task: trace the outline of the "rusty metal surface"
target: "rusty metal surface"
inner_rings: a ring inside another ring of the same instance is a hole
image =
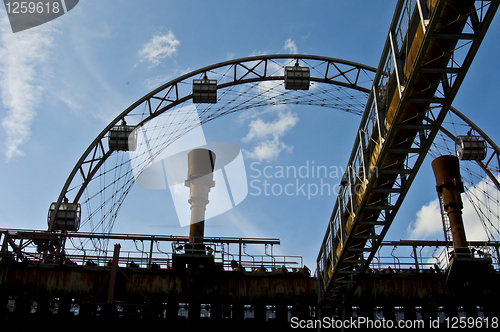
[[[265,302],[269,304],[286,302],[293,304],[297,301],[304,301],[314,306],[316,299],[316,278],[293,272],[236,272],[220,271],[220,273],[208,273],[204,275],[193,276],[187,270],[179,271],[172,269],[156,269],[119,268],[127,277],[126,279],[121,273],[117,273],[114,294],[114,301],[144,301],[141,292],[147,297],[156,301],[166,301],[170,298],[183,298],[200,297],[209,300],[224,300],[243,303]],[[60,266],[53,264],[42,264],[2,263],[0,267],[0,293],[11,295],[24,294],[30,294],[36,296],[69,297],[75,299],[105,301],[109,286],[110,267],[74,266]]]
[[[208,303],[213,302],[222,302],[248,304],[264,303],[294,305],[298,302],[315,305],[317,297],[316,290],[316,278],[289,272],[230,272],[226,271],[203,278],[191,275],[188,270],[159,269],[119,268],[127,275],[128,279],[117,273],[114,301],[119,302],[146,303],[141,292],[155,303],[167,302],[172,299],[181,302],[196,298]],[[431,299],[435,302],[452,300],[464,304],[470,301],[477,303],[488,303],[500,301],[500,274],[494,271],[481,275],[480,280],[472,278],[466,283],[462,280],[447,280],[448,274],[428,270],[418,273],[411,271],[401,272],[367,273],[351,297],[350,302],[354,305],[366,302],[397,305],[426,303]],[[77,300],[92,301],[97,303],[106,302],[110,271],[110,267],[58,266],[51,264],[44,264],[2,263],[0,267],[0,294],[57,297],[69,297]]]
[[[462,216],[463,202],[462,204],[461,193],[465,191],[461,179],[459,161],[458,157],[449,155],[444,155],[437,158],[432,161],[432,166],[436,180],[436,187],[438,195],[442,197],[442,207],[444,211],[446,211],[449,222],[450,225],[454,249],[463,252],[468,252],[466,236]]]
[[[368,301],[382,304],[389,303],[394,306],[401,305],[410,302],[417,304],[423,304],[432,301],[439,303],[445,303],[451,300],[457,303],[457,305],[464,305],[471,302],[484,305],[500,300],[500,273],[494,272],[483,275],[476,279],[447,281],[446,274],[438,274],[427,270],[425,273],[404,273],[398,274],[392,273],[366,274],[354,293],[351,299],[353,303],[363,303],[363,301]]]

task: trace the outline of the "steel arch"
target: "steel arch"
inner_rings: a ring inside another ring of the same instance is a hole
[[[66,181],[55,204],[53,212],[49,221],[49,231],[51,231],[54,220],[62,201],[66,198],[70,187],[78,173],[82,176],[83,182],[72,200],[73,203],[77,203],[90,182],[104,162],[111,156],[112,152],[103,141],[113,126],[123,120],[141,106],[146,107],[149,112],[148,116],[140,121],[137,125],[140,125],[156,117],[178,105],[193,98],[192,91],[183,91],[181,84],[189,80],[225,67],[231,69],[231,74],[226,75],[226,79],[217,83],[217,90],[237,85],[256,82],[284,80],[284,73],[271,72],[268,65],[276,60],[289,60],[297,63],[301,62],[314,61],[321,63],[321,71],[311,71],[311,82],[336,85],[343,88],[355,90],[369,95],[376,68],[353,62],[329,57],[310,55],[286,54],[277,55],[260,55],[231,60],[204,67],[181,76],[164,84],[142,97],[122,112],[102,130],[81,156]],[[361,77],[363,73],[372,77],[367,81],[363,81]]]

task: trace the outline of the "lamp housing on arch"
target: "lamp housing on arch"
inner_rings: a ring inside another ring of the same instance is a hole
[[[308,90],[310,83],[310,71],[309,67],[305,67],[296,65],[294,66],[285,66],[285,89],[292,90]]]
[[[61,202],[59,208],[56,213],[55,210],[57,203],[53,202],[50,206],[48,214],[48,222],[49,228],[52,215],[55,213],[52,230],[71,231],[78,231],[80,226],[81,214],[81,207],[79,203],[75,203]]]
[[[202,79],[193,79],[193,103],[217,103],[217,80],[212,80],[206,78]]]
[[[457,157],[461,160],[484,160],[487,154],[487,146],[484,138],[480,136],[472,135],[466,135],[460,136],[460,135],[456,137],[455,144],[455,148]]]
[[[119,150],[124,151],[135,151],[137,143],[137,139],[136,135],[135,126],[131,126],[124,124],[114,126],[110,129],[108,137],[108,146],[110,150],[117,151]]]

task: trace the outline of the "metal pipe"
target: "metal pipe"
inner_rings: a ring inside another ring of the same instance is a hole
[[[208,197],[211,188],[215,186],[213,179],[213,175],[215,160],[215,153],[207,149],[194,149],[188,153],[188,175],[184,185],[190,188],[190,196],[188,201],[191,205],[191,219],[190,226],[189,243],[194,244],[193,249],[198,250],[203,249],[204,227],[206,206],[209,202]]]
[[[148,241],[152,239],[156,241],[171,241],[186,242],[189,238],[184,236],[162,235],[128,234],[110,233],[112,234],[88,233],[81,232],[79,233],[71,233],[63,234],[65,238],[105,239]],[[23,238],[28,239],[35,239],[54,240],[60,238],[60,234],[39,230],[13,229],[0,229],[2,236],[8,235],[8,239],[19,239]],[[205,240],[216,243],[239,243],[241,242],[249,244],[268,244],[279,245],[280,243],[279,239],[273,238],[244,238],[222,237],[206,237]]]
[[[460,194],[464,191],[463,184],[461,180],[459,165],[459,160],[456,156],[448,155],[444,155],[433,160],[432,165],[437,184],[436,188],[438,193],[443,199],[444,210],[447,212],[450,224],[455,252],[465,253],[469,252],[463,223],[462,214],[463,205]]]
[[[109,280],[109,286],[108,291],[107,304],[112,304],[114,301],[115,286],[116,282],[116,277],[118,269],[118,265],[120,250],[121,246],[118,243],[114,245],[114,251],[112,263]]]
[[[148,264],[152,264],[153,248],[154,240],[152,237],[150,245],[149,257],[149,261]]]

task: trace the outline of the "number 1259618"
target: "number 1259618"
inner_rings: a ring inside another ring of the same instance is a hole
[[[56,1],[51,3],[52,2],[41,2],[31,1],[33,2],[27,1],[23,1],[21,2],[9,2],[5,3],[6,9],[8,14],[23,14],[28,13],[32,14],[36,13],[41,14],[45,13],[46,14],[50,13],[57,14],[61,11],[60,3]]]

